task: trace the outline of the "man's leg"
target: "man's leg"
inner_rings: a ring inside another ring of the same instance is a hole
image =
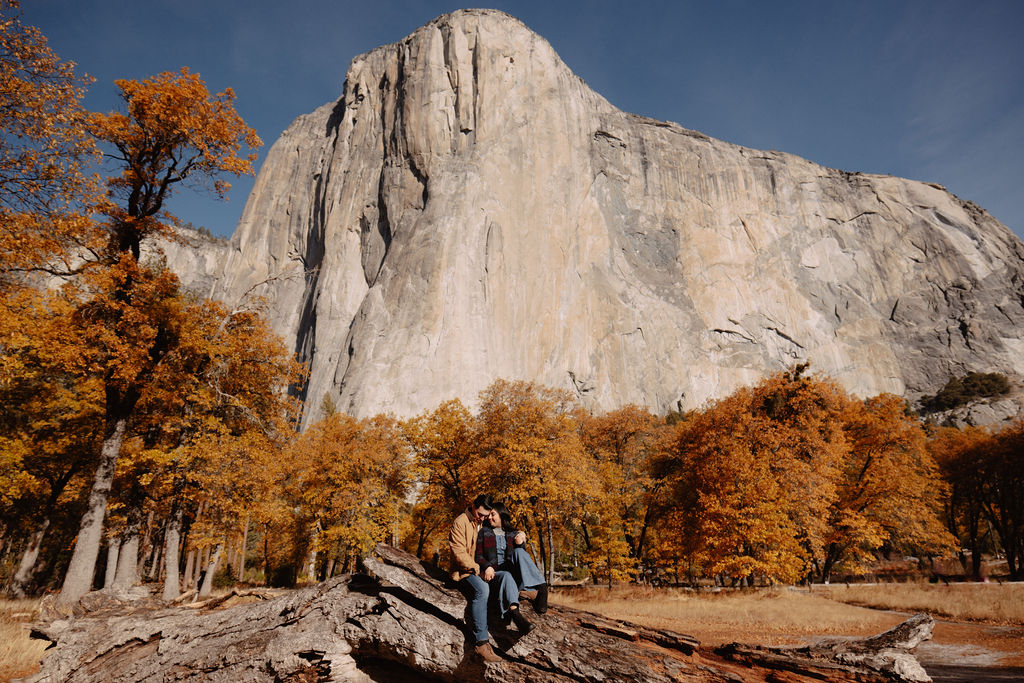
[[[486,642],[489,638],[487,623],[487,607],[489,595],[489,585],[482,578],[476,575],[471,575],[458,582],[459,587],[470,603],[470,608],[474,639],[475,643]]]

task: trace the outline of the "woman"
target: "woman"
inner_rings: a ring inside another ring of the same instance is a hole
[[[536,592],[533,599],[534,611],[540,615],[547,611],[548,586],[532,558],[524,547],[526,539],[524,532],[514,530],[509,509],[501,502],[495,503],[487,519],[480,529],[477,540],[475,558],[481,569],[482,578],[492,586],[491,595],[497,595],[497,606],[502,619],[506,624],[510,620],[515,623],[518,630],[525,635],[533,628],[519,608],[520,591]]]

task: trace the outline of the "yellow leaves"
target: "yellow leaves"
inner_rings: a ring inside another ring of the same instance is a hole
[[[69,258],[75,249],[91,243],[90,222],[83,214],[97,193],[97,181],[84,170],[94,160],[96,150],[84,127],[84,111],[80,105],[88,79],[75,77],[73,63],[60,61],[37,28],[22,25],[16,3],[4,3],[0,8],[0,173],[0,276],[9,270],[37,267]]]
[[[110,181],[111,195],[121,198],[122,205],[107,204],[105,210],[115,224],[115,229],[131,233],[130,240],[135,241],[155,231],[164,230],[164,223],[140,221],[159,214],[177,182],[207,182],[218,197],[224,197],[231,184],[216,177],[223,173],[237,175],[252,174],[255,151],[239,157],[243,145],[254,149],[262,144],[254,130],[247,126],[234,109],[234,93],[229,89],[211,96],[200,76],[183,67],[179,72],[164,72],[143,81],[117,80],[126,111],[89,115],[89,129],[96,139],[112,147],[110,155],[122,165],[121,175]]]
[[[745,570],[787,581],[807,572],[812,562],[828,571],[837,562],[857,563],[884,543],[904,543],[920,548],[940,547],[945,541],[935,514],[935,502],[942,488],[925,450],[923,430],[901,398],[884,395],[862,402],[848,396],[829,380],[803,376],[805,366],[769,377],[754,387],[738,391],[692,416],[683,426],[677,455],[659,460],[656,468],[669,476],[669,488],[676,500],[672,510],[688,523],[700,542],[698,550],[712,571],[722,571],[740,577]]]
[[[344,552],[364,552],[377,542],[388,538],[397,530],[404,499],[412,482],[409,476],[411,453],[396,420],[383,416],[360,420],[338,412],[313,425],[289,445],[284,458],[289,462],[290,479],[285,492],[297,505],[296,512],[310,528],[316,523],[324,531],[317,541],[321,549],[337,547]]]

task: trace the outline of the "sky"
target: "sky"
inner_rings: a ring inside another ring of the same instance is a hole
[[[722,0],[688,1],[525,0],[487,5],[514,15],[549,42],[571,69],[618,108],[680,125],[744,147],[785,151],[840,170],[893,175],[941,184],[955,194],[982,206],[1021,237],[1024,232],[1024,0]],[[234,88],[238,113],[265,141],[258,161],[294,118],[339,98],[350,59],[381,45],[397,41],[437,16],[467,5],[427,0],[22,0],[23,21],[41,29],[58,55],[96,79],[84,103],[92,110],[109,111],[119,106],[114,79],[140,79],[185,66],[201,75],[212,92]],[[177,193],[168,208],[178,216],[223,237],[232,234],[253,184],[253,178],[234,179],[228,203],[206,194]]]

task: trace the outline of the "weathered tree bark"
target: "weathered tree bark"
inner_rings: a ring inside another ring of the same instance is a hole
[[[908,650],[930,635],[931,619],[923,615],[884,635],[872,639],[788,650],[735,645],[715,651],[700,647],[695,639],[665,630],[656,630],[554,605],[544,616],[526,610],[535,627],[527,636],[495,624],[490,631],[503,662],[485,665],[474,655],[463,624],[466,603],[461,594],[445,585],[442,572],[392,547],[381,545],[363,562],[365,573],[349,575],[266,601],[218,609],[160,608],[152,598],[136,606],[111,604],[102,592],[91,594],[81,601],[103,609],[98,614],[36,624],[34,635],[56,642],[33,682],[206,680],[210,681],[386,681],[405,680],[525,682],[670,681],[916,681],[885,661],[890,651],[900,650],[916,665]]]
[[[179,578],[180,531],[182,522],[183,512],[179,505],[174,504],[166,527],[164,543],[165,578],[162,593],[163,599],[168,601],[177,598],[180,593]]]
[[[105,570],[104,589],[112,588],[115,580],[119,553],[120,549],[120,538],[108,538],[106,565]]]
[[[838,680],[849,674],[849,670],[863,667],[876,672],[886,672],[893,680],[926,682],[932,680],[917,660],[914,651],[920,643],[931,638],[934,620],[926,614],[919,614],[883,633],[863,640],[827,639],[806,647],[772,648],[734,643],[717,649],[718,654],[735,661],[800,673],[807,670],[807,666],[833,667],[836,673],[830,675],[828,680]]]
[[[11,582],[9,593],[16,598],[23,598],[26,593],[25,589],[34,576],[40,551],[45,534],[50,524],[50,516],[47,515],[32,534],[30,538],[18,568]]]
[[[74,550],[65,577],[58,600],[61,604],[68,606],[75,603],[90,590],[92,583],[99,551],[107,502],[113,481],[114,471],[127,426],[127,416],[120,415],[109,422],[101,448],[100,462],[96,471],[86,511],[82,518]]]
[[[248,514],[246,514],[243,526],[243,530],[237,570],[237,581],[242,582],[244,579],[246,560],[246,556],[248,544],[248,535],[250,523]]]
[[[208,597],[211,593],[213,585],[213,580],[219,565],[223,549],[223,543],[218,543],[215,550],[210,557],[206,567],[205,574],[198,592],[198,598]]]

